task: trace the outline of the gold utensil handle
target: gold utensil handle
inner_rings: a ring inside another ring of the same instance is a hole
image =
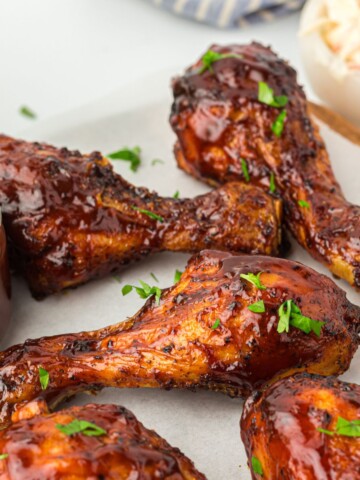
[[[341,115],[335,112],[324,106],[308,101],[308,106],[311,114],[317,117],[321,121],[328,125],[330,128],[346,138],[350,141],[355,144],[360,145],[360,128],[356,126],[346,119]]]

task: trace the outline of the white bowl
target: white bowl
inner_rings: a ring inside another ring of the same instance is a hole
[[[324,0],[308,0],[301,14],[300,27],[300,47],[301,55],[306,72],[312,86],[316,94],[326,103],[339,113],[343,115],[354,123],[360,125],[360,72],[348,69],[346,63],[331,50],[326,43],[318,30],[314,30],[309,33],[302,33],[314,25],[321,15],[324,4]]]

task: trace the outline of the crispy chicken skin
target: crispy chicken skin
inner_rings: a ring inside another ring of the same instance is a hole
[[[257,392],[246,401],[241,420],[241,436],[246,448],[253,479],[278,480],[291,480],[295,479],[308,480],[360,480],[360,438],[346,436],[337,434],[331,435],[319,432],[318,428],[335,432],[338,416],[348,420],[360,420],[360,386],[340,381],[332,377],[324,377],[304,373],[280,380],[261,392]],[[260,461],[263,471],[263,475],[256,474],[251,467],[252,456]]]
[[[213,185],[243,179],[242,159],[246,162],[251,184],[261,186],[268,192],[270,188],[270,179],[273,172],[277,191],[284,201],[284,220],[296,239],[312,256],[326,265],[334,273],[360,289],[360,208],[346,201],[333,173],[325,146],[316,126],[310,118],[304,93],[297,83],[296,71],[269,49],[255,42],[249,45],[220,47],[215,45],[211,49],[224,54],[237,55],[242,58],[226,58],[213,63],[211,69],[200,74],[201,60],[188,69],[185,74],[173,81],[174,100],[170,120],[178,139],[175,149],[178,165],[188,173]],[[281,136],[277,137],[272,131],[272,125],[282,109],[269,106],[258,101],[259,81],[266,82],[274,91],[275,95],[285,95],[289,98],[286,107],[287,116]],[[306,201],[308,206],[299,206],[299,201]]]
[[[149,480],[153,479],[174,480],[205,480],[205,476],[198,472],[191,461],[182,454],[179,449],[172,447],[153,431],[145,428],[132,413],[123,407],[112,405],[89,404],[85,406],[68,408],[59,412],[50,414],[44,401],[39,400],[29,403],[18,411],[14,422],[8,429],[0,431],[0,450],[2,454],[8,454],[7,458],[0,461],[0,480],[81,480],[129,480],[134,479]],[[99,436],[90,436],[80,433],[69,436],[59,430],[56,425],[66,425],[78,420],[90,422],[107,432]]]
[[[44,144],[24,142],[0,135],[0,199],[5,227],[16,262],[24,272],[35,297],[41,297],[104,275],[117,270],[124,264],[153,252],[164,250],[197,252],[205,248],[252,253],[277,254],[280,237],[280,202],[273,200],[261,190],[235,182],[204,195],[191,199],[162,198],[144,188],[134,187],[114,172],[110,162],[97,152],[82,156],[79,152],[60,149]],[[134,206],[154,213],[161,218],[155,219],[133,208]]]
[[[262,256],[234,256],[226,252],[204,251],[191,259],[179,282],[162,293],[159,306],[151,297],[138,313],[124,322],[96,331],[46,337],[11,347],[0,354],[0,424],[5,425],[20,404],[42,395],[53,407],[60,399],[81,391],[95,391],[105,387],[132,387],[193,388],[200,387],[237,396],[247,395],[273,377],[302,370],[327,375],[339,374],[347,369],[358,344],[358,334],[360,323],[360,309],[347,301],[345,293],[328,278],[301,264],[282,259]],[[277,333],[278,309],[281,302],[294,299],[304,315],[325,323],[319,336],[291,327],[288,333]],[[262,272],[259,278],[267,290],[260,290],[239,275]],[[48,388],[42,392],[38,372],[40,366],[49,372],[50,380]],[[247,306],[261,299],[265,302],[266,312],[261,314],[250,311]]]

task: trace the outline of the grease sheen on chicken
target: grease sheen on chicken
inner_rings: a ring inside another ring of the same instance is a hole
[[[196,470],[192,462],[181,453],[179,449],[171,447],[168,443],[153,431],[145,428],[132,413],[123,407],[112,405],[89,404],[81,407],[71,407],[55,413],[49,413],[45,402],[38,400],[25,405],[13,418],[14,422],[8,429],[0,431],[0,452],[9,456],[0,461],[0,480],[7,480],[129,480],[133,479],[150,480],[160,479],[167,480],[206,480],[204,476]],[[75,421],[87,421],[106,431],[100,436],[88,436],[83,433],[79,433],[69,436],[58,429],[57,425],[67,425]]]
[[[360,438],[337,434],[331,435],[319,432],[318,428],[335,432],[339,416],[349,421],[360,420],[360,386],[340,381],[332,377],[324,377],[302,373],[289,378],[280,380],[267,388],[262,392],[257,392],[245,402],[241,423],[241,434],[250,463],[253,456],[259,460],[263,470],[263,476],[252,472],[252,479],[281,480],[291,480],[295,479],[308,480],[360,480]]]
[[[82,156],[79,152],[60,149],[44,144],[23,142],[0,135],[0,201],[6,230],[14,256],[19,267],[24,271],[34,296],[41,297],[104,275],[117,270],[124,264],[153,252],[164,250],[197,252],[204,248],[213,248],[251,253],[276,254],[279,246],[281,206],[279,201],[274,201],[260,190],[234,182],[210,193],[191,199],[162,198],[144,188],[134,187],[114,172],[110,162],[97,152]],[[155,213],[159,218],[151,218],[133,207]]]
[[[163,291],[158,306],[154,298],[150,298],[138,313],[124,322],[95,331],[61,335],[32,340],[9,348],[0,354],[0,422],[5,425],[22,402],[28,401],[42,395],[53,405],[62,398],[83,390],[96,391],[104,387],[121,387],[204,388],[237,396],[246,396],[271,378],[301,370],[328,375],[339,374],[347,369],[357,348],[360,322],[360,308],[351,304],[343,291],[328,278],[298,263],[264,256],[234,256],[226,252],[205,251],[191,258],[177,285]],[[325,322],[319,336],[291,327],[288,332],[278,333],[278,308],[286,299],[296,301],[303,314],[315,320]],[[250,273],[258,274],[266,290],[260,290],[239,275]],[[39,365],[49,372],[50,381],[46,391],[41,390],[38,371]],[[266,308],[265,313],[253,313],[248,306],[262,299]]]
[[[295,70],[268,48],[256,43],[248,45],[211,46],[216,52],[236,57],[223,59],[213,63],[211,69],[199,74],[202,64],[200,60],[187,70],[185,75],[173,81],[174,100],[171,116],[171,124],[178,137],[175,152],[179,166],[192,175],[215,185],[244,178],[242,160],[246,162],[251,184],[261,186],[267,193],[270,188],[270,179],[273,172],[276,188],[284,201],[284,220],[298,242],[335,274],[360,288],[360,207],[347,202],[333,173],[325,146],[317,127],[310,118],[304,93],[297,82]],[[259,82],[264,82],[273,90],[276,96],[284,95],[288,97],[283,133],[278,137],[272,132],[272,125],[282,110],[258,101]]]

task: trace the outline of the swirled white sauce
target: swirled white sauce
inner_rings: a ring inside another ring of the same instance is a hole
[[[300,33],[301,36],[305,36],[317,31],[327,46],[333,54],[331,58],[331,69],[338,78],[344,77],[350,73],[355,72],[360,73],[360,0],[320,0],[317,4],[317,8],[313,12],[312,19],[302,26]],[[325,60],[329,63],[329,57]]]

